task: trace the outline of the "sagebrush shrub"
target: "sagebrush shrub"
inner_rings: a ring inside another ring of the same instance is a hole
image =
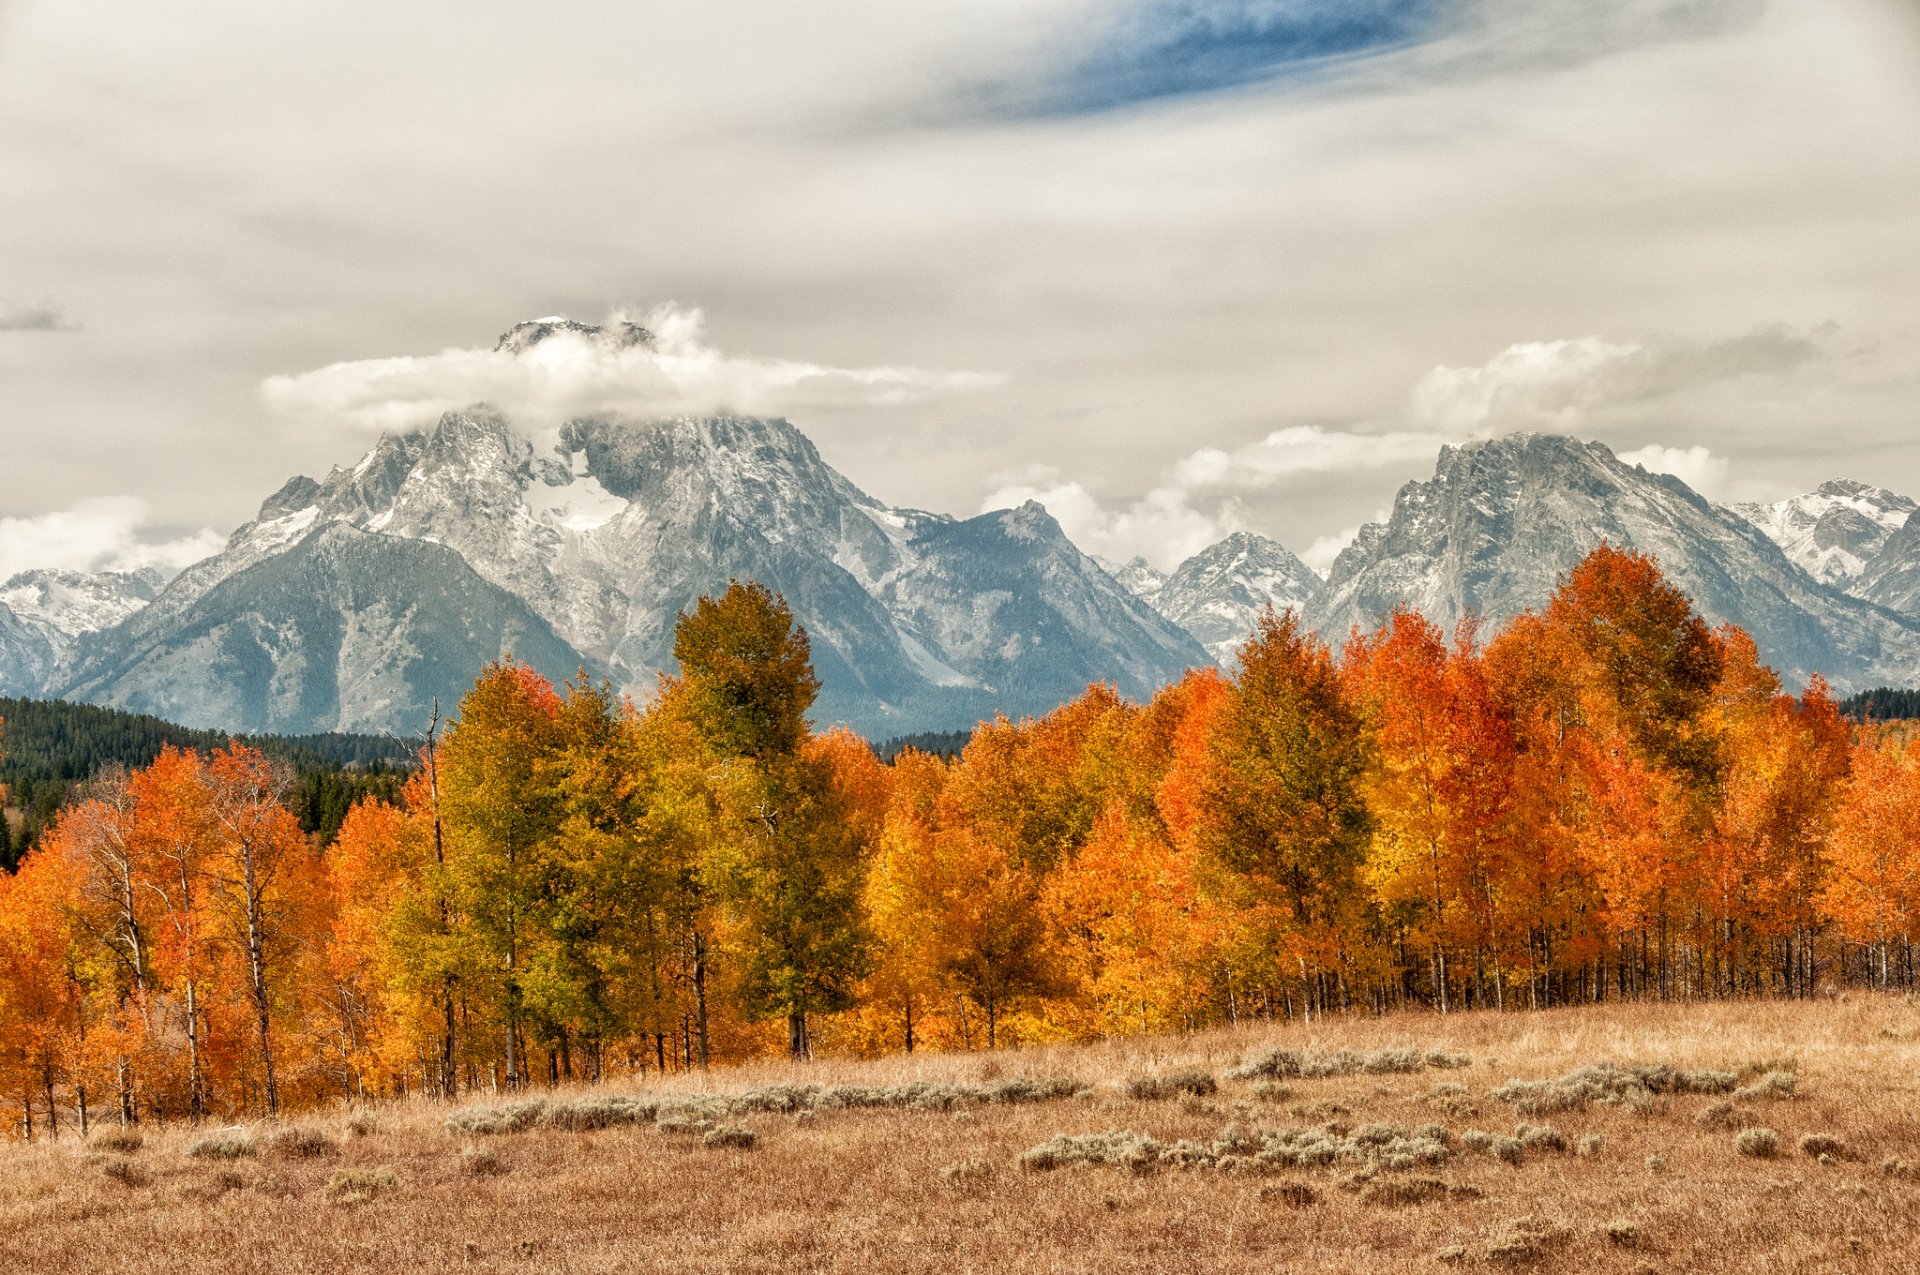
[[[1837,1158],[1844,1152],[1844,1145],[1838,1137],[1824,1133],[1809,1133],[1800,1139],[1799,1146],[1802,1153],[1811,1158],[1832,1157]]]
[[[1752,1100],[1785,1100],[1796,1096],[1798,1075],[1792,1072],[1776,1070],[1765,1073],[1750,1084],[1737,1090],[1734,1094],[1735,1099]]]
[[[1635,1222],[1625,1219],[1616,1219],[1605,1226],[1605,1234],[1609,1242],[1620,1247],[1636,1247],[1641,1239],[1641,1230]]]
[[[1730,1102],[1723,1101],[1711,1104],[1697,1113],[1695,1120],[1701,1127],[1709,1129],[1723,1129],[1745,1127],[1747,1113]]]
[[[1571,1231],[1563,1225],[1534,1217],[1524,1217],[1507,1223],[1488,1242],[1485,1252],[1489,1262],[1508,1265],[1529,1265],[1543,1259],[1566,1244],[1571,1237]]]
[[[1217,1093],[1218,1085],[1214,1075],[1202,1070],[1191,1069],[1156,1075],[1131,1078],[1126,1085],[1127,1096],[1137,1100],[1162,1100],[1184,1095],[1206,1097]]]
[[[751,1149],[757,1141],[757,1135],[752,1131],[738,1126],[720,1125],[707,1131],[702,1138],[703,1145],[709,1148],[722,1149]]]
[[[398,1187],[399,1180],[392,1170],[383,1168],[346,1168],[333,1171],[325,1185],[324,1193],[329,1200],[342,1204],[354,1204],[363,1203]]]
[[[124,1158],[113,1158],[105,1161],[101,1166],[102,1173],[108,1178],[130,1188],[145,1186],[151,1180],[147,1171],[140,1163]]]
[[[492,1106],[464,1108],[448,1115],[444,1123],[450,1132],[485,1136],[498,1135],[522,1131],[533,1126],[545,1112],[547,1104],[542,1098]]]
[[[267,1151],[277,1157],[289,1159],[310,1159],[332,1154],[336,1148],[333,1140],[318,1130],[304,1126],[288,1126],[272,1131],[264,1140]]]
[[[489,1148],[471,1147],[462,1148],[461,1157],[461,1168],[464,1175],[477,1177],[494,1176],[505,1173],[505,1166],[494,1151]]]
[[[140,1151],[144,1144],[143,1134],[136,1128],[111,1128],[90,1134],[86,1146],[102,1151],[123,1154],[130,1154]]]
[[[942,1178],[953,1183],[967,1185],[978,1185],[992,1180],[997,1172],[989,1161],[976,1157],[946,1165],[941,1171]]]
[[[198,1138],[187,1146],[185,1153],[188,1157],[198,1159],[231,1160],[254,1156],[256,1152],[255,1144],[245,1131],[237,1128],[218,1131]]]
[[[1751,1127],[1740,1131],[1734,1138],[1734,1147],[1740,1155],[1755,1158],[1770,1158],[1778,1153],[1779,1136],[1776,1130],[1764,1127]]]
[[[1590,1133],[1581,1136],[1576,1145],[1576,1154],[1583,1158],[1592,1158],[1599,1154],[1603,1146],[1603,1137],[1598,1134]]]
[[[1318,1192],[1308,1184],[1296,1182],[1288,1182],[1261,1187],[1259,1198],[1265,1202],[1278,1203],[1290,1208],[1305,1208],[1317,1203],[1320,1197]]]
[[[1335,1077],[1353,1075],[1410,1074],[1427,1068],[1452,1069],[1468,1066],[1471,1060],[1465,1055],[1439,1050],[1423,1051],[1413,1047],[1398,1047],[1362,1053],[1343,1049],[1331,1053],[1277,1049],[1230,1070],[1226,1077],[1233,1080]]]

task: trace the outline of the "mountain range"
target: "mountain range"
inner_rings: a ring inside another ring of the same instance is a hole
[[[497,411],[481,406],[447,413],[429,430],[382,436],[353,467],[287,481],[217,553],[167,581],[155,573],[26,572],[0,584],[0,693],[63,697],[155,714],[192,726],[259,732],[420,731],[435,700],[453,705],[483,663],[509,653],[557,679],[585,670],[642,697],[672,665],[672,627],[683,608],[739,577],[781,591],[809,632],[823,689],[815,716],[878,737],[967,726],[984,715],[1041,713],[1100,680],[1141,698],[1196,664],[1230,665],[1263,608],[1294,609],[1332,641],[1407,602],[1447,627],[1471,613],[1493,624],[1544,601],[1561,574],[1601,541],[1651,552],[1709,620],[1741,624],[1792,685],[1821,672],[1839,689],[1920,684],[1920,528],[1912,499],[1843,480],[1775,505],[1715,506],[1676,478],[1624,463],[1602,444],[1529,433],[1441,449],[1433,478],[1406,484],[1386,521],[1365,526],[1322,579],[1277,541],[1240,531],[1162,573],[1140,558],[1121,565],[1088,557],[1035,502],[966,519],[883,504],[833,469],[789,421],[746,417],[579,418],[535,442]],[[617,345],[652,341],[637,325],[597,328],[552,318],[515,326],[497,347],[516,358],[559,331]]]

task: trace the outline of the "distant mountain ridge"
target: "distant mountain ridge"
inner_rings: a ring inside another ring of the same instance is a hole
[[[1919,506],[1910,498],[1857,480],[1831,480],[1808,493],[1770,504],[1738,504],[1731,507],[1766,532],[1792,560],[1822,582],[1849,592],[1883,549],[1891,535],[1900,529]]]
[[[1401,601],[1448,628],[1470,613],[1493,625],[1545,601],[1561,574],[1601,542],[1650,553],[1709,621],[1735,623],[1753,635],[1764,658],[1795,686],[1819,672],[1844,691],[1882,684],[1912,685],[1920,676],[1920,621],[1831,588],[1817,580],[1747,517],[1708,502],[1677,478],[1624,463],[1602,444],[1552,435],[1519,434],[1442,449],[1433,478],[1402,487],[1388,522],[1368,525],[1334,563],[1325,586],[1306,610],[1306,621],[1326,635],[1343,635],[1352,627],[1372,628]]]
[[[158,714],[190,726],[256,732],[417,732],[436,700],[449,706],[487,661],[510,653],[557,679],[582,671],[643,697],[672,666],[672,625],[685,606],[741,577],[782,592],[809,633],[823,689],[816,717],[881,739],[968,727],[981,717],[1045,712],[1097,681],[1142,698],[1197,664],[1230,665],[1263,609],[1293,610],[1334,643],[1405,602],[1447,627],[1469,613],[1493,624],[1545,601],[1563,572],[1602,541],[1652,553],[1708,619],[1740,624],[1793,685],[1820,671],[1841,690],[1920,683],[1920,534],[1911,498],[1843,479],[1774,505],[1714,506],[1677,479],[1624,463],[1602,444],[1529,433],[1442,449],[1432,477],[1404,485],[1386,522],[1365,525],[1323,580],[1276,540],[1236,532],[1163,573],[1141,557],[1122,564],[1090,559],[1038,503],[963,518],[886,505],[853,485],[787,420],[738,417],[576,418],[536,443],[498,411],[476,404],[419,431],[381,436],[354,465],[288,480],[215,554],[166,581],[152,573],[25,572],[0,585],[0,693],[60,696]],[[518,359],[554,340],[587,341],[614,351],[653,344],[637,324],[587,325],[555,316],[519,324],[500,337],[498,352]]]
[[[1216,663],[1230,668],[1263,609],[1303,611],[1322,585],[1321,578],[1276,540],[1245,531],[1233,533],[1180,563],[1170,575],[1160,573],[1139,557],[1126,564],[1102,563],[1108,571],[1162,615],[1198,639]]]
[[[751,577],[784,594],[809,633],[822,686],[819,720],[846,723],[874,737],[966,726],[983,716],[1044,712],[1098,680],[1143,697],[1208,657],[1191,635],[1137,599],[1077,548],[1037,503],[966,519],[883,505],[824,462],[808,438],[786,421],[739,417],[573,420],[540,447],[491,408],[447,412],[431,430],[382,437],[354,466],[288,481],[216,555],[185,570],[142,609],[52,660],[41,686],[57,694],[157,713],[191,725],[279,731],[417,731],[432,700],[454,698],[485,661],[509,652],[556,678],[583,669],[642,696],[670,669],[673,621],[688,604]],[[652,341],[643,328],[603,329],[554,318],[517,325],[499,347],[517,355],[559,335],[621,345]],[[13,637],[0,616],[0,654]]]

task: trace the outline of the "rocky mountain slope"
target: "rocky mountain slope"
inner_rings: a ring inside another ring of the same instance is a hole
[[[65,697],[151,714],[189,726],[250,732],[307,733],[365,727],[408,737],[423,731],[435,697],[448,708],[457,703],[482,665],[508,651],[554,679],[570,676],[588,662],[519,599],[484,580],[456,553],[443,545],[374,534],[335,523],[231,574],[193,599],[144,610],[99,637]]]
[[[54,679],[57,692],[201,723],[281,731],[418,729],[420,704],[446,680],[428,666],[444,662],[463,681],[504,650],[565,674],[581,664],[642,696],[671,665],[672,623],[683,608],[735,578],[753,578],[784,594],[809,632],[824,690],[816,716],[876,735],[968,725],[982,714],[1042,712],[1099,680],[1141,697],[1207,658],[1204,649],[1085,557],[1037,504],[965,520],[883,505],[826,464],[808,439],[787,421],[758,419],[576,420],[538,446],[496,412],[476,408],[446,414],[431,431],[381,438],[354,467],[288,482],[215,556],[184,571],[144,611],[107,633]],[[545,319],[509,331],[500,348],[520,353],[571,324]],[[635,328],[593,337],[627,343],[648,338]],[[386,645],[373,641],[381,623],[395,627]],[[401,554],[394,544],[435,549]]]
[[[1604,445],[1555,436],[1521,434],[1442,450],[1433,479],[1403,486],[1387,523],[1368,525],[1335,562],[1325,587],[1308,608],[1307,621],[1331,638],[1356,625],[1372,627],[1402,599],[1445,627],[1471,612],[1495,623],[1544,601],[1564,571],[1602,541],[1651,553],[1708,619],[1738,624],[1754,636],[1764,657],[1795,686],[1818,670],[1843,691],[1876,684],[1913,685],[1920,676],[1920,622],[1826,587],[1789,559],[1783,549],[1748,519],[1708,502],[1677,479],[1624,464]]]
[[[1730,507],[1760,527],[1796,563],[1822,582],[1850,592],[1888,541],[1919,506],[1908,497],[1855,480],[1841,479],[1826,482],[1812,492],[1771,504],[1738,504]]]
[[[1223,668],[1235,664],[1238,652],[1265,607],[1301,612],[1318,592],[1323,581],[1278,541],[1243,531],[1230,536],[1187,559],[1144,596],[1158,612],[1196,637]]]

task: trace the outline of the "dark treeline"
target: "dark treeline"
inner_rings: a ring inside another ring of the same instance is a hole
[[[890,765],[905,751],[911,750],[951,761],[958,758],[972,738],[972,730],[918,732],[892,737],[874,746],[874,753],[882,763]]]
[[[68,701],[0,698],[0,781],[13,817],[0,821],[0,863],[10,872],[84,782],[110,767],[138,769],[149,765],[165,747],[206,752],[225,746],[235,735],[186,727],[152,716]],[[412,760],[413,744],[385,736],[362,734],[239,737],[293,770],[298,777],[289,798],[304,829],[330,841],[350,805],[361,796],[394,797]]]
[[[1880,687],[1852,695],[1838,702],[1841,713],[1855,722],[1909,720],[1920,718],[1920,690]]]

